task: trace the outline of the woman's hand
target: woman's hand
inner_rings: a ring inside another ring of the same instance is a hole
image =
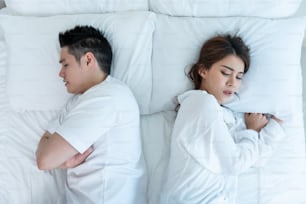
[[[282,125],[283,121],[278,118],[276,118],[273,114],[271,118],[272,119],[274,119],[277,123],[278,121],[279,125]]]
[[[84,162],[85,162],[85,161],[89,155],[93,152],[93,148],[91,147],[87,149],[83,154],[79,153],[75,155],[63,163],[60,167],[60,168],[65,169],[69,168],[73,168],[77,166],[78,166]]]
[[[264,114],[260,113],[245,113],[245,121],[247,129],[251,129],[256,131],[259,132],[264,127],[265,127],[268,122],[268,120]]]

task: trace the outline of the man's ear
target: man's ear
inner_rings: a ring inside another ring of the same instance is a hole
[[[82,59],[84,60],[83,62],[85,65],[90,67],[96,63],[96,62],[95,58],[92,52],[86,52],[83,57]]]
[[[205,69],[206,68],[202,65],[203,64],[199,65],[198,73],[204,80],[206,78],[207,72],[209,70]]]

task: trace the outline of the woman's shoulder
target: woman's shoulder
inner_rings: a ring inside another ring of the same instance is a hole
[[[192,90],[186,92],[178,97],[178,100],[180,104],[179,113],[182,117],[187,118],[191,120],[196,120],[200,119],[202,120],[209,121],[208,124],[210,124],[214,121],[220,119],[218,118],[222,118],[222,112],[221,107],[214,96],[210,94],[205,91],[199,90]]]
[[[196,107],[215,107],[219,109],[220,109],[220,106],[217,101],[215,97],[212,95],[203,90],[190,90],[178,96],[178,101],[182,107],[183,104],[196,105],[198,106]]]
[[[193,123],[199,124],[200,123],[202,128],[208,128],[216,121],[223,118],[222,113],[221,107],[214,96],[210,94],[205,91],[199,90],[192,90],[184,93],[177,97],[180,104],[177,117],[177,121],[181,124],[187,123],[190,125]]]

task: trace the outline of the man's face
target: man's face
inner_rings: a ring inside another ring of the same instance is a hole
[[[77,94],[82,93],[86,91],[86,88],[84,87],[85,81],[85,73],[86,69],[84,67],[82,63],[82,59],[80,63],[79,63],[74,56],[69,53],[68,51],[68,47],[62,47],[60,53],[60,59],[61,69],[58,76],[62,77],[68,92],[70,93]]]

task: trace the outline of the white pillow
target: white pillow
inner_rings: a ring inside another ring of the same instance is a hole
[[[61,78],[57,75],[60,69],[59,58],[59,52],[58,33],[74,27],[76,25],[92,25],[102,30],[108,39],[112,47],[113,53],[112,75],[126,83],[133,91],[139,104],[142,113],[147,113],[151,92],[151,83],[147,83],[152,80],[151,71],[152,35],[154,30],[155,14],[148,12],[122,12],[124,13],[106,14],[69,15],[46,17],[1,16],[0,21],[7,46],[8,61],[6,93],[8,97],[11,108],[16,111],[37,110],[55,110],[61,108],[69,96],[66,91]]]
[[[304,34],[305,22],[305,18],[298,18],[274,20],[255,18],[231,17],[233,18],[211,18],[171,17],[164,15],[158,15],[156,28],[153,41],[153,54],[152,58],[153,68],[153,88],[150,112],[157,112],[163,110],[174,110],[176,103],[176,96],[193,87],[186,75],[192,64],[196,62],[203,42],[217,34],[232,33],[238,33],[245,41],[251,50],[251,66],[243,81],[243,85],[239,91],[240,99],[237,98],[227,105],[237,111],[246,112],[248,111],[253,112],[288,113],[291,109],[289,100],[301,94],[301,69],[300,65],[301,47]]]
[[[28,0],[24,1],[16,0],[5,0],[5,3],[8,8],[20,15],[37,15],[44,16],[48,15],[69,14],[94,13],[100,13],[120,11],[135,10],[148,10],[148,4],[147,0],[92,0],[88,1],[84,0]]]
[[[236,0],[173,0],[149,0],[149,6],[152,11],[159,13],[171,15],[176,16],[187,16],[204,17],[211,16],[215,17],[222,16],[252,16],[272,18],[281,17],[286,17],[291,15],[295,13],[299,7],[302,0]]]

